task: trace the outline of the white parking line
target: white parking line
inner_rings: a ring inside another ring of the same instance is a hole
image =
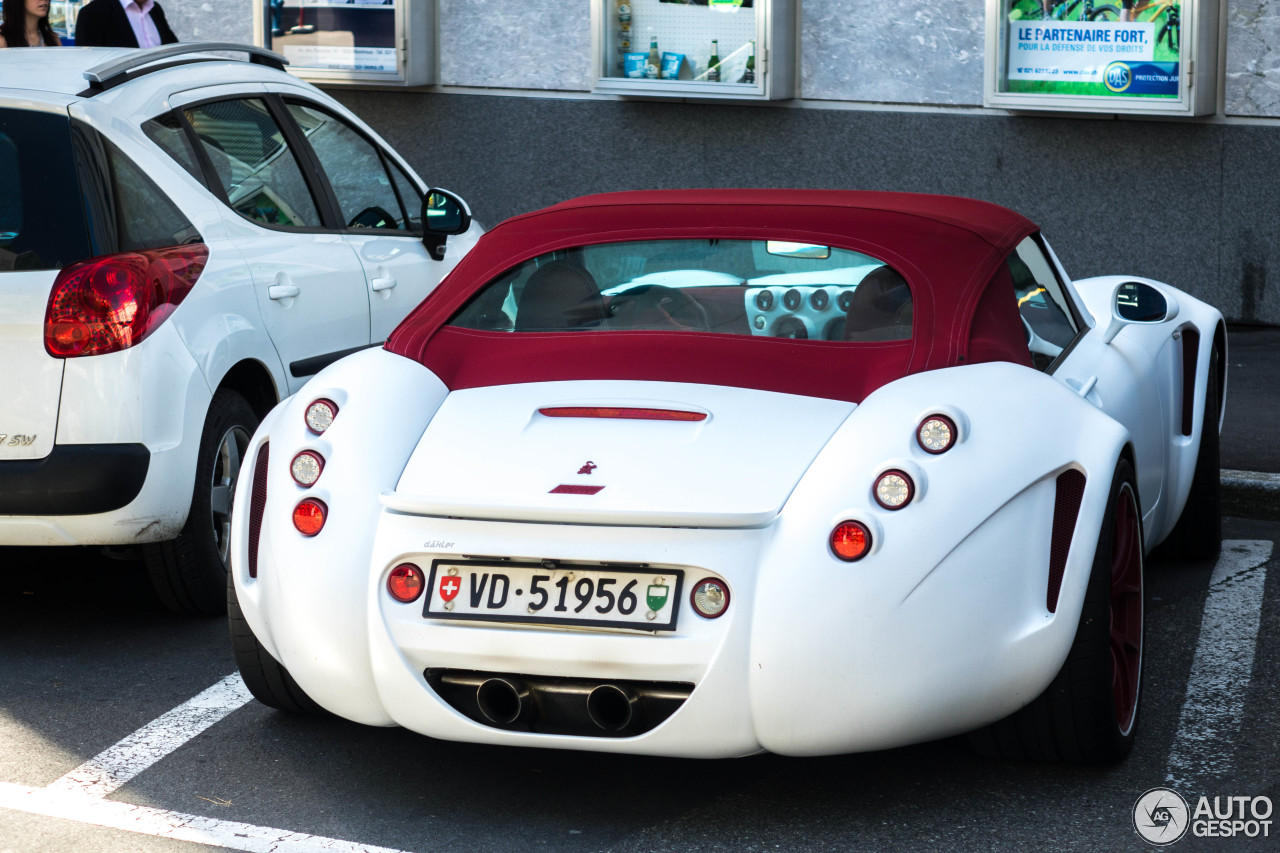
[[[393,849],[277,829],[106,800],[106,796],[252,699],[239,674],[233,674],[138,730],[42,789],[0,782],[0,807],[113,829],[253,853],[404,853]]]
[[[168,712],[50,784],[49,791],[78,792],[89,797],[105,797],[145,770],[248,702],[253,698],[238,673],[228,676],[182,705]]]
[[[180,813],[86,796],[80,792],[29,787],[0,782],[0,807],[108,828],[251,853],[404,853],[393,849],[235,822]]]
[[[1274,548],[1271,541],[1226,540],[1212,577],[1177,733],[1169,759],[1167,781],[1183,790],[1203,787],[1204,782],[1230,772],[1246,694],[1252,675],[1268,561]]]

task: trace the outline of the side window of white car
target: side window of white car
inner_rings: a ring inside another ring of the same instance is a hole
[[[294,154],[264,100],[254,98],[211,102],[186,108],[184,114],[200,141],[231,207],[245,218],[266,226],[320,227],[322,223],[316,205]]]
[[[411,230],[410,211],[422,205],[417,193],[411,198],[404,198],[401,188],[392,181],[384,155],[371,141],[341,119],[312,105],[291,101],[286,104],[291,115],[305,135],[330,183],[339,205],[342,221],[350,229]]]
[[[1079,328],[1071,313],[1063,287],[1041,246],[1031,237],[1027,237],[1018,246],[1007,261],[1033,362],[1038,369],[1047,369],[1077,335]]]

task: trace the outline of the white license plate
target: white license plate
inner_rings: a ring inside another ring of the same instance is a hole
[[[683,578],[682,571],[616,567],[547,566],[543,564],[496,561],[435,560],[432,564],[424,613],[427,618],[631,628],[650,630],[671,630],[675,629]]]

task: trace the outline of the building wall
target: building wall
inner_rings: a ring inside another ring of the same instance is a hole
[[[1233,320],[1280,325],[1280,287],[1268,281],[1267,266],[1280,267],[1280,199],[1271,177],[1280,158],[1280,0],[1227,0],[1223,104],[1218,117],[1182,121],[1019,115],[981,109],[984,14],[980,0],[933,0],[895,18],[879,19],[885,4],[868,0],[799,0],[799,99],[782,103],[738,105],[630,100],[587,95],[592,74],[589,0],[438,0],[438,86],[420,92],[331,89],[393,143],[429,182],[463,193],[484,223],[584,193],[633,188],[699,186],[775,186],[892,189],[974,196],[1014,207],[1039,223],[1073,277],[1122,272],[1165,280],[1217,305]],[[169,16],[198,27],[210,14],[200,0],[168,0]]]

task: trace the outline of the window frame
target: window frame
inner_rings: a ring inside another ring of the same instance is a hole
[[[1039,231],[1025,238],[1010,252],[1010,256],[1017,254],[1019,247],[1028,239],[1037,247],[1054,277],[1054,282],[1067,308],[1067,313],[1076,330],[1073,337],[1062,350],[1042,371],[1046,375],[1053,375],[1089,331],[1091,327],[1085,321],[1080,307],[1076,302],[1073,291],[1066,286],[1063,272],[1059,267],[1056,257],[1049,249]],[[1007,266],[1008,256],[1003,263]]]

